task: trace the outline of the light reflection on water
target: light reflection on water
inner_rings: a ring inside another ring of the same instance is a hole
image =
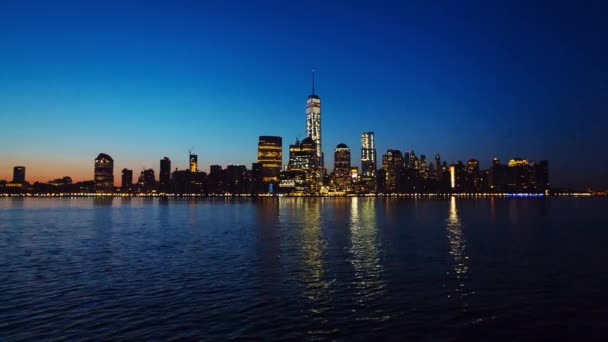
[[[467,240],[465,238],[463,231],[463,226],[458,214],[456,197],[452,196],[450,199],[449,210],[449,214],[447,220],[447,237],[449,245],[449,254],[451,255],[453,263],[452,276],[456,281],[456,285],[452,290],[448,297],[454,296],[462,302],[463,311],[467,311],[468,303],[467,296],[475,294],[467,288],[469,265],[469,259],[466,253]]]
[[[143,199],[139,198],[91,199],[0,199],[0,340],[84,339],[88,338],[134,340],[183,338],[204,340],[231,339],[266,340],[275,338],[292,339],[371,339],[379,336],[395,340],[444,339],[472,336],[490,336],[486,339],[559,339],[564,316],[574,332],[604,337],[603,318],[607,316],[608,298],[602,289],[608,281],[605,270],[608,266],[608,230],[604,229],[607,218],[606,199],[450,199],[326,198],[210,199]],[[525,333],[513,336],[514,328]]]
[[[375,199],[365,199],[353,198],[350,202],[350,217],[351,247],[350,252],[352,256],[350,261],[354,270],[354,286],[356,289],[356,299],[361,309],[374,304],[374,302],[382,297],[384,293],[383,268],[380,262],[379,250],[382,248],[378,238],[378,229],[376,216]],[[385,319],[381,310],[365,310],[364,312],[370,319]]]
[[[321,199],[315,199],[311,201],[305,200],[299,204],[302,208],[303,224],[301,232],[301,245],[303,261],[303,269],[302,273],[303,279],[303,283],[306,284],[306,290],[303,295],[313,304],[311,310],[315,313],[321,313],[323,308],[320,304],[326,299],[329,282],[325,277],[324,255],[326,247],[326,241],[323,239],[321,227]]]

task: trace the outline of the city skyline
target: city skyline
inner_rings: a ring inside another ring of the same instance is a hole
[[[32,6],[16,3],[0,4],[0,33],[3,71],[0,86],[0,116],[12,126],[0,138],[0,179],[10,180],[13,166],[26,166],[28,181],[46,181],[70,175],[75,181],[92,179],[91,160],[102,151],[115,159],[115,186],[123,168],[134,170],[136,179],[141,169],[152,169],[159,175],[158,160],[166,156],[172,160],[172,169],[188,167],[187,151],[193,146],[201,170],[209,173],[209,165],[250,164],[257,160],[257,140],[260,135],[283,137],[283,165],[287,165],[286,146],[306,137],[304,105],[310,90],[310,70],[316,69],[316,91],[323,99],[323,161],[329,170],[333,164],[333,149],[341,142],[350,147],[353,156],[357,156],[361,132],[375,131],[377,163],[387,149],[412,150],[430,157],[438,153],[451,163],[476,157],[485,169],[495,155],[502,160],[518,157],[550,160],[552,185],[568,187],[606,187],[608,163],[601,155],[606,145],[601,131],[606,125],[606,48],[599,43],[608,31],[601,15],[604,4],[590,4],[586,7],[503,4],[410,4],[388,3],[380,9],[361,2],[348,7],[325,3],[312,26],[299,27],[284,19],[301,14],[301,5],[270,2],[237,6],[183,2],[176,6],[158,4],[117,6],[76,2],[68,9],[42,2]]]

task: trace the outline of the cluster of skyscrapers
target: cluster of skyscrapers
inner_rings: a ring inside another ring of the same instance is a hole
[[[306,102],[306,138],[289,145],[289,158],[287,166],[283,167],[283,139],[279,136],[259,136],[257,160],[249,170],[243,165],[230,165],[224,168],[219,165],[211,165],[209,174],[199,170],[198,156],[189,152],[189,167],[185,170],[171,170],[171,161],[167,156],[160,160],[159,176],[157,180],[153,169],[143,169],[135,182],[133,170],[122,169],[120,188],[115,188],[114,171],[114,161],[110,155],[101,152],[94,161],[94,181],[72,183],[70,176],[45,183],[36,183],[31,187],[25,180],[25,167],[16,165],[12,182],[0,181],[0,192],[28,191],[45,193],[54,192],[173,194],[285,194],[293,195],[435,193],[466,192],[470,193],[493,192],[545,192],[549,190],[548,161],[532,162],[518,158],[509,160],[508,164],[502,164],[495,157],[489,169],[481,170],[477,160],[471,159],[464,163],[460,161],[449,165],[437,155],[429,161],[424,154],[417,156],[414,151],[387,150],[378,164],[374,132],[361,132],[360,168],[351,164],[351,149],[345,144],[338,144],[334,150],[334,165],[332,173],[327,171],[322,150],[321,121],[321,100],[314,90],[314,71],[312,91]]]

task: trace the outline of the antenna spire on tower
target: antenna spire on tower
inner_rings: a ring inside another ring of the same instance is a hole
[[[312,95],[316,94],[315,93],[315,76],[314,78],[315,74],[315,69],[312,69]]]

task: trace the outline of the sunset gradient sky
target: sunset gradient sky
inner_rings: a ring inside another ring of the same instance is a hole
[[[194,147],[205,172],[211,164],[245,164],[249,169],[255,160],[258,135],[282,135],[286,163],[288,144],[305,137],[305,100],[310,91],[310,69],[316,68],[317,92],[322,98],[322,140],[328,168],[333,169],[333,148],[342,141],[351,148],[353,165],[360,166],[360,132],[375,131],[379,160],[388,147],[425,153],[430,160],[437,152],[449,163],[476,157],[487,168],[493,155],[505,161],[513,157],[549,160],[553,186],[608,186],[606,147],[608,100],[607,2],[525,2],[521,1],[433,2],[218,1],[2,1],[0,5],[0,179],[12,180],[12,166],[25,165],[29,182],[47,180],[68,175],[77,180],[93,179],[93,159],[102,151],[115,159],[115,180],[119,185],[121,168],[154,168],[158,175],[159,160],[166,155],[172,160],[172,168],[186,168],[188,148]]]

